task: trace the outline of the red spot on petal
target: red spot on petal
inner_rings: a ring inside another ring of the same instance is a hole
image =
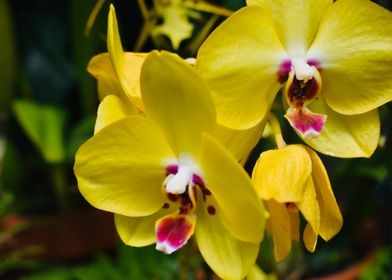
[[[164,217],[157,221],[156,226],[156,233],[157,241],[156,248],[164,253],[169,254],[177,250],[185,245],[193,233],[195,225],[195,221],[194,217],[189,215],[185,215],[173,214]]]
[[[210,215],[215,215],[216,211],[215,207],[211,206],[209,206],[208,205],[207,210]]]
[[[167,203],[166,203],[162,206],[163,209],[167,209],[171,206]]]

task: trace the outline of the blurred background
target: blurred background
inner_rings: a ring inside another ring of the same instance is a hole
[[[94,54],[106,52],[106,22],[110,1],[100,0],[43,0],[21,1],[0,0],[0,279],[214,279],[218,279],[208,268],[192,243],[187,250],[168,256],[156,251],[153,246],[144,248],[133,248],[122,245],[115,232],[112,215],[94,209],[79,195],[72,169],[75,154],[79,146],[92,136],[98,102],[96,82],[86,71],[87,64]],[[336,159],[323,156],[344,220],[343,230],[327,244],[320,239],[315,253],[309,254],[301,244],[296,244],[290,256],[282,263],[274,263],[271,240],[267,236],[262,245],[258,263],[265,272],[286,279],[392,279],[392,104],[388,104],[380,109],[382,120],[382,135],[379,147],[371,159]],[[194,57],[199,46],[210,32],[233,11],[245,5],[243,0],[202,1],[190,0],[117,0],[112,2],[116,8],[124,48],[128,51],[149,51],[153,49],[165,49],[179,53],[183,57]],[[246,166],[251,167],[260,152],[274,145],[269,139],[262,139]],[[295,143],[300,141],[290,128],[283,127],[287,142]],[[391,11],[392,0],[375,1]]]

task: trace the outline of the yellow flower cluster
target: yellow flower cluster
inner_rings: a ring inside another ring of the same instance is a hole
[[[300,212],[307,222],[303,234],[304,246],[311,252],[315,251],[318,235],[328,242],[341,229],[343,220],[322,161],[312,149],[304,145],[285,145],[277,118],[269,111],[278,91],[283,88],[284,105],[287,110],[285,117],[307,145],[324,154],[340,157],[370,157],[377,145],[380,127],[377,108],[392,99],[392,14],[368,0],[248,0],[248,6],[234,13],[210,35],[200,49],[195,64],[169,52],[133,53],[123,51],[114,8],[110,6],[107,37],[108,52],[92,58],[87,70],[98,80],[99,105],[94,136],[81,146],[77,154],[74,168],[81,194],[94,207],[115,213],[115,223],[121,239],[129,246],[145,246],[156,243],[156,249],[169,254],[181,248],[194,234],[201,254],[213,271],[222,279],[242,279],[257,272],[254,267],[265,229],[273,236],[275,257],[279,262],[290,253],[292,240],[300,241]],[[249,178],[242,165],[261,137],[267,121],[272,125],[278,149],[262,152]]]

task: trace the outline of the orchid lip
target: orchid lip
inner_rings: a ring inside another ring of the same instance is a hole
[[[312,138],[318,137],[324,127],[327,117],[326,115],[313,113],[309,109],[305,108],[289,108],[285,116],[285,118],[289,121],[291,126],[299,133],[304,137],[310,139],[314,139]]]
[[[156,222],[156,237],[157,235],[156,249],[163,252],[167,254],[171,254],[185,245],[194,232],[195,225],[196,221],[195,222],[196,217],[192,214],[191,215],[172,214],[163,217]]]

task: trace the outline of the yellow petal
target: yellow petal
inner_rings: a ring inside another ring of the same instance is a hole
[[[299,202],[302,198],[306,183],[311,173],[311,160],[308,154],[302,145],[290,145],[280,149],[263,152],[257,162],[253,170],[252,177],[253,184],[260,198],[264,200],[274,199],[281,203],[290,202]]]
[[[287,55],[280,43],[274,27],[270,13],[261,7],[257,6],[251,6],[242,9],[232,15],[211,34],[201,47],[198,53],[196,67],[212,91],[217,110],[218,123],[233,129],[244,129],[252,127],[261,121],[269,110],[273,100],[281,85],[278,82],[278,74],[280,63],[287,59]]]
[[[125,102],[116,95],[107,95],[101,102],[98,108],[97,117],[94,130],[94,133],[96,133],[100,130],[108,125],[129,115],[138,114],[137,108],[130,102]]]
[[[162,209],[155,213],[151,215],[144,217],[129,217],[118,214],[115,214],[115,223],[118,234],[122,241],[127,245],[139,247],[147,246],[156,243],[155,222],[162,217],[174,211],[169,208],[167,209]]]
[[[312,176],[314,183],[315,188],[317,195],[318,202],[320,210],[320,223],[319,234],[323,239],[327,241],[331,239],[335,234],[339,232],[341,228],[343,223],[343,219],[341,214],[328,178],[328,175],[323,164],[321,160],[316,153],[309,148],[306,148],[312,160]]]
[[[290,222],[291,226],[291,239],[297,241],[301,240],[300,239],[300,219],[299,212],[297,211],[289,211]]]
[[[191,66],[176,55],[165,52],[160,52],[154,51],[149,55],[144,64],[141,75],[141,80],[142,96],[147,115],[158,123],[166,134],[169,141],[176,153],[194,153],[199,150],[202,132],[212,132],[216,128],[215,111],[212,99],[208,89],[195,70]]]
[[[227,150],[231,152],[234,157],[241,163],[245,164],[249,154],[256,145],[260,139],[263,133],[266,121],[262,121],[257,125],[249,129],[243,130],[236,130],[232,129],[219,125],[218,125],[216,134],[216,138],[224,145]]]
[[[325,11],[330,4],[332,4],[333,0],[263,0],[247,0],[247,5],[260,5],[266,7],[266,6],[271,10],[274,22],[281,41],[284,46],[291,56],[300,56],[305,55],[307,50],[313,41],[317,33],[320,22]]]
[[[380,134],[380,123],[378,111],[374,110],[364,114],[356,115],[343,115],[334,111],[325,103],[324,99],[320,95],[319,99],[311,103],[308,107],[314,112],[315,112],[327,115],[327,119],[324,127],[319,136],[313,139],[301,138],[310,146],[320,152],[331,156],[344,158],[361,157],[370,157],[377,147]]]
[[[392,13],[368,0],[340,0],[333,3],[326,12],[320,26],[319,31],[314,43],[308,53],[308,58],[318,60],[321,64],[321,73],[323,81],[323,87],[322,92],[329,106],[334,110],[343,114],[361,114],[374,109],[392,100],[392,81],[390,73],[392,72]]]
[[[260,242],[263,237],[265,220],[267,215],[251,184],[249,177],[233,156],[229,154],[219,142],[205,133],[203,137],[201,156],[199,160],[205,180],[206,186],[210,191],[217,202],[223,222],[228,231],[241,241],[250,242]]]
[[[187,9],[181,3],[176,5],[177,4],[162,5],[160,12],[163,19],[163,23],[155,26],[152,30],[152,35],[155,36],[161,34],[166,35],[170,40],[175,50],[179,48],[180,44],[182,41],[191,37],[194,27],[192,23],[188,19],[187,13]],[[159,1],[155,2],[159,4]]]
[[[276,261],[280,261],[284,259],[290,252],[292,243],[291,238],[291,226],[289,213],[285,205],[286,204],[279,203],[272,199],[265,201],[265,204],[270,216],[268,220],[268,227],[271,232],[273,240],[274,249],[274,253]]]
[[[307,250],[311,252],[314,252],[316,248],[318,235],[315,232],[309,222],[305,227],[303,237],[304,243]]]
[[[108,19],[107,45],[113,69],[116,75],[121,87],[126,94],[139,109],[140,111],[144,111],[143,104],[140,98],[140,73],[142,65],[148,53],[125,53],[122,47],[114,6],[111,4]]]
[[[165,199],[161,192],[161,185],[165,178],[165,166],[174,156],[162,133],[156,125],[149,119],[137,116],[130,116],[122,119],[104,128],[88,141],[80,147],[76,155],[74,170],[78,181],[79,190],[86,200],[95,207],[103,210],[129,216],[145,216],[155,213],[163,206]]]
[[[102,53],[104,54],[99,54],[93,57],[90,61],[88,65],[87,70],[93,77],[97,79],[98,83],[98,91],[99,99],[101,100],[107,95],[116,95],[121,97],[125,97],[125,94],[122,89],[119,83],[116,75],[114,72],[108,53]]]
[[[210,198],[208,198],[205,205],[202,199],[198,204],[197,211],[196,240],[201,253],[204,259],[213,271],[222,279],[243,279],[254,264],[258,253],[259,247],[259,243],[248,243],[237,240],[227,231],[220,218],[218,210],[214,215],[210,215],[205,207],[211,203]]]
[[[310,177],[308,181],[305,189],[303,198],[297,205],[304,217],[308,222],[308,224],[305,229],[304,236],[304,242],[307,249],[312,252],[314,252],[317,241],[317,236],[319,232],[320,226],[320,209],[318,203],[318,199],[312,177]],[[308,228],[311,227],[311,229]]]

